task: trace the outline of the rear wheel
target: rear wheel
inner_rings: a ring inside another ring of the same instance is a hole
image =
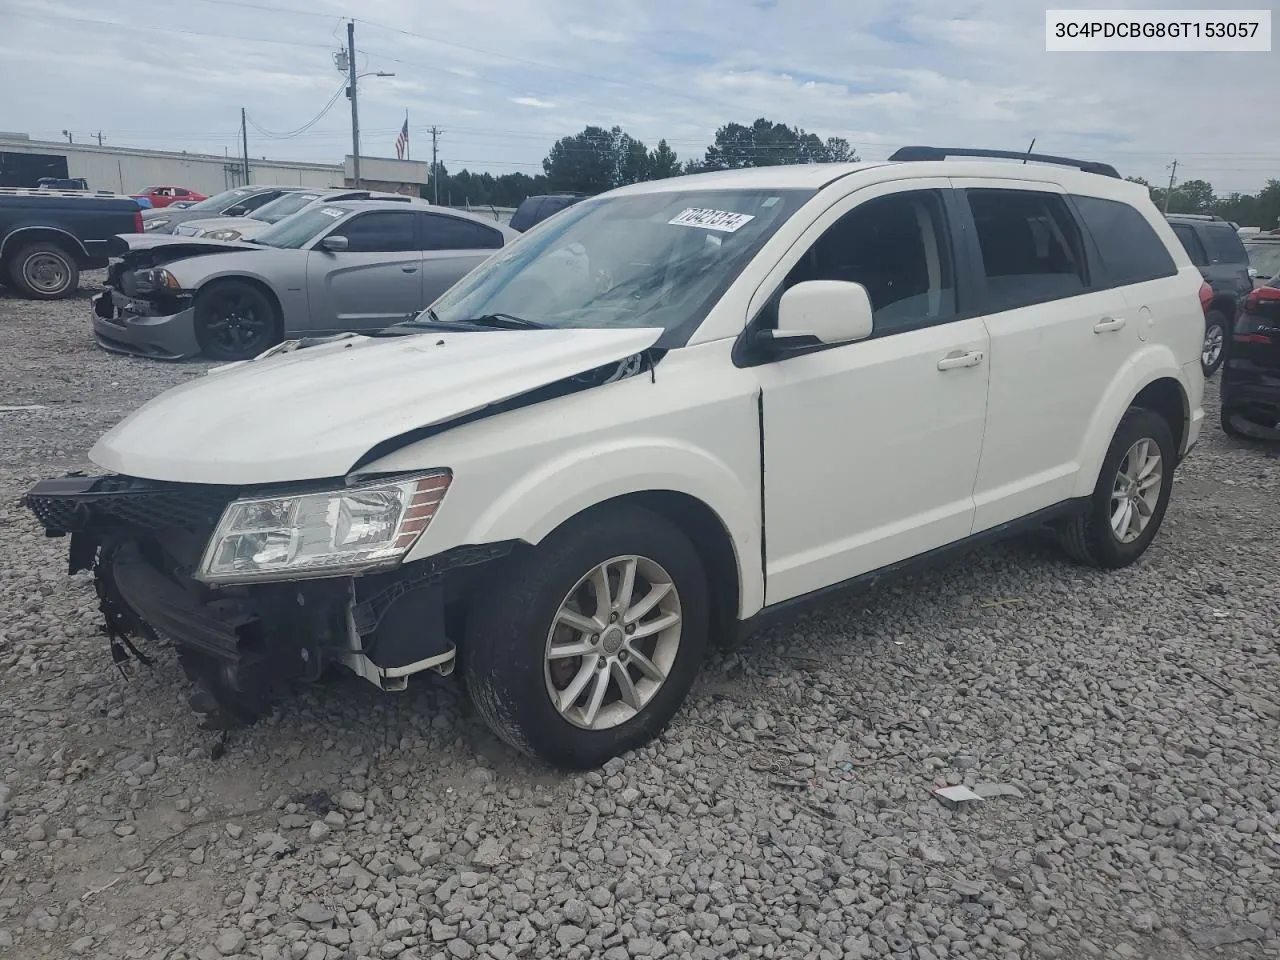
[[[195,336],[204,356],[217,361],[236,361],[250,359],[276,343],[280,336],[280,317],[274,304],[266,294],[250,283],[233,280],[216,283],[198,294],[195,306]]]
[[[1169,503],[1176,460],[1176,450],[1168,424],[1162,417],[1147,409],[1135,407],[1127,411],[1117,428],[1086,510],[1082,514],[1067,521],[1059,528],[1060,541],[1068,554],[1078,562],[1105,569],[1116,569],[1131,564],[1145,552],[1158,531]]]
[[[493,731],[516,749],[555,766],[585,770],[650,740],[670,722],[692,685],[707,642],[709,609],[707,579],[700,557],[684,534],[660,515],[633,506],[598,509],[560,528],[538,547],[513,558],[487,581],[495,586],[493,595],[477,597],[469,617],[462,652],[465,678],[477,708]]]
[[[61,299],[71,295],[79,288],[79,268],[73,255],[59,245],[48,242],[36,242],[20,248],[9,264],[9,277],[16,289],[28,298],[40,300],[52,300]]]
[[[1210,376],[1217,371],[1222,364],[1227,333],[1227,319],[1221,312],[1215,309],[1207,312],[1205,318],[1205,335],[1202,347],[1202,369],[1205,376]]]

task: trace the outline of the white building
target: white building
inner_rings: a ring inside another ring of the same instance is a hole
[[[0,134],[0,186],[34,186],[39,177],[84,178],[91,189],[135,193],[151,185],[178,185],[209,195],[245,183],[242,159],[231,156],[32,140],[18,135]],[[345,185],[343,165],[249,158],[250,183],[327,187]],[[362,156],[362,166],[370,162]]]

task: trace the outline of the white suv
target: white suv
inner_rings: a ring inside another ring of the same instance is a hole
[[[1072,557],[1102,568],[1124,567],[1148,549],[1167,507],[1176,465],[1196,443],[1203,417],[1201,276],[1142,188],[1101,166],[1038,156],[1023,165],[912,147],[888,162],[747,169],[643,183],[587,200],[542,223],[469,275],[415,320],[378,335],[289,343],[159,396],[109,431],[90,452],[109,475],[42,481],[27,498],[50,534],[71,532],[71,570],[93,567],[117,658],[134,637],[166,636],[207,691],[200,704],[217,720],[250,721],[279,693],[339,662],[387,691],[421,671],[460,668],[481,714],[510,745],[558,766],[591,767],[656,735],[678,710],[707,648],[797,604],[943,552],[1044,524],[1056,527]]]

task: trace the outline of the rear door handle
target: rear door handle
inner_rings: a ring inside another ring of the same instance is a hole
[[[402,266],[401,268],[402,272],[408,273],[412,273],[417,272],[419,268],[416,266]]]
[[[949,354],[937,362],[937,370],[944,371],[977,366],[983,361],[984,355],[982,351],[975,351],[961,352],[957,351]]]
[[[1113,332],[1118,331],[1124,327],[1126,322],[1124,318],[1117,318],[1105,317],[1093,325],[1093,329],[1095,333]]]

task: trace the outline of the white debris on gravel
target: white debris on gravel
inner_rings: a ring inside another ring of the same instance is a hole
[[[110,664],[89,581],[65,576],[66,541],[46,539],[18,500],[34,480],[84,467],[90,442],[134,406],[206,369],[204,364],[160,364],[107,355],[91,343],[87,296],[47,305],[0,295],[0,406],[43,406],[0,421],[0,957],[144,960],[581,957],[1056,958],[1280,957],[1280,742],[1279,551],[1280,460],[1275,449],[1225,440],[1211,409],[1202,446],[1180,472],[1166,526],[1144,563],[1110,576],[1072,566],[1037,541],[1003,546],[769,631],[746,650],[712,657],[687,707],[661,740],[596,772],[564,777],[532,766],[495,742],[451,681],[415,682],[405,695],[382,695],[357,679],[310,689],[256,729],[231,737],[218,761],[186,706],[187,686],[170,656],[126,682]],[[945,784],[1014,787],[950,811],[931,795]]]

